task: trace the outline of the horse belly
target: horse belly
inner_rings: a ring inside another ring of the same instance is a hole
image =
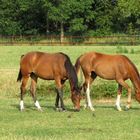
[[[54,80],[54,79],[53,75],[49,75],[41,73],[42,74],[37,74],[39,78],[46,80]]]
[[[54,80],[54,76],[52,70],[45,68],[41,68],[37,70],[36,69],[35,73],[39,78],[47,80]]]
[[[104,79],[110,80],[114,80],[116,75],[116,74],[113,68],[109,67],[106,67],[102,68],[98,67],[95,71],[96,74],[100,77]]]

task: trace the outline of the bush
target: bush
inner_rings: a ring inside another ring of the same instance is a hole
[[[130,53],[133,54],[135,53],[134,49],[132,47]]]
[[[129,51],[126,47],[118,46],[117,47],[116,53],[129,53]]]
[[[117,96],[117,92],[118,86],[117,88],[118,84],[114,81],[113,82],[109,81],[106,81],[104,82],[100,81],[99,84],[95,85],[93,84],[91,87],[91,95],[95,100],[95,98],[99,99],[104,97],[113,98],[111,97],[115,98]],[[123,88],[122,95],[122,96],[126,96],[127,95],[127,91],[124,89]]]

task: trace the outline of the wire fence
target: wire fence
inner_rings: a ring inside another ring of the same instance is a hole
[[[101,36],[97,37],[81,36],[65,36],[60,38],[60,36],[56,35],[36,36],[32,35],[24,36],[6,36],[0,35],[0,43],[1,47],[3,45],[139,45],[140,43],[140,35],[136,35],[126,36],[127,35],[121,36]]]

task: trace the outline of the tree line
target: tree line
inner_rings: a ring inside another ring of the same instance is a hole
[[[64,35],[83,36],[99,36],[115,34],[127,34],[131,35],[135,34],[135,35],[140,33],[140,0],[0,0],[0,35],[48,35],[52,34],[64,36]]]

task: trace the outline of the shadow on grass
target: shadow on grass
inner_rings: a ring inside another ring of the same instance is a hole
[[[115,106],[103,105],[96,105],[94,106],[96,110],[97,109],[99,108],[100,109],[104,108],[105,109],[112,109],[117,110],[116,106],[114,105]],[[126,110],[126,106],[124,105],[122,106],[121,107],[123,111],[136,110],[140,110],[140,106],[138,107],[131,107],[130,109]]]
[[[56,106],[47,105],[49,106],[45,105],[43,105],[41,106],[43,111],[49,109],[47,110],[52,110],[56,112],[64,112],[62,111],[57,111],[55,107]],[[34,110],[34,111],[38,109],[32,104],[25,104],[25,111]],[[66,110],[64,111],[69,112],[76,112],[75,109],[65,107]],[[15,108],[20,111],[20,107],[19,104],[11,104],[12,107]]]
[[[93,107],[98,108],[115,108],[115,106],[103,105],[96,105]]]

